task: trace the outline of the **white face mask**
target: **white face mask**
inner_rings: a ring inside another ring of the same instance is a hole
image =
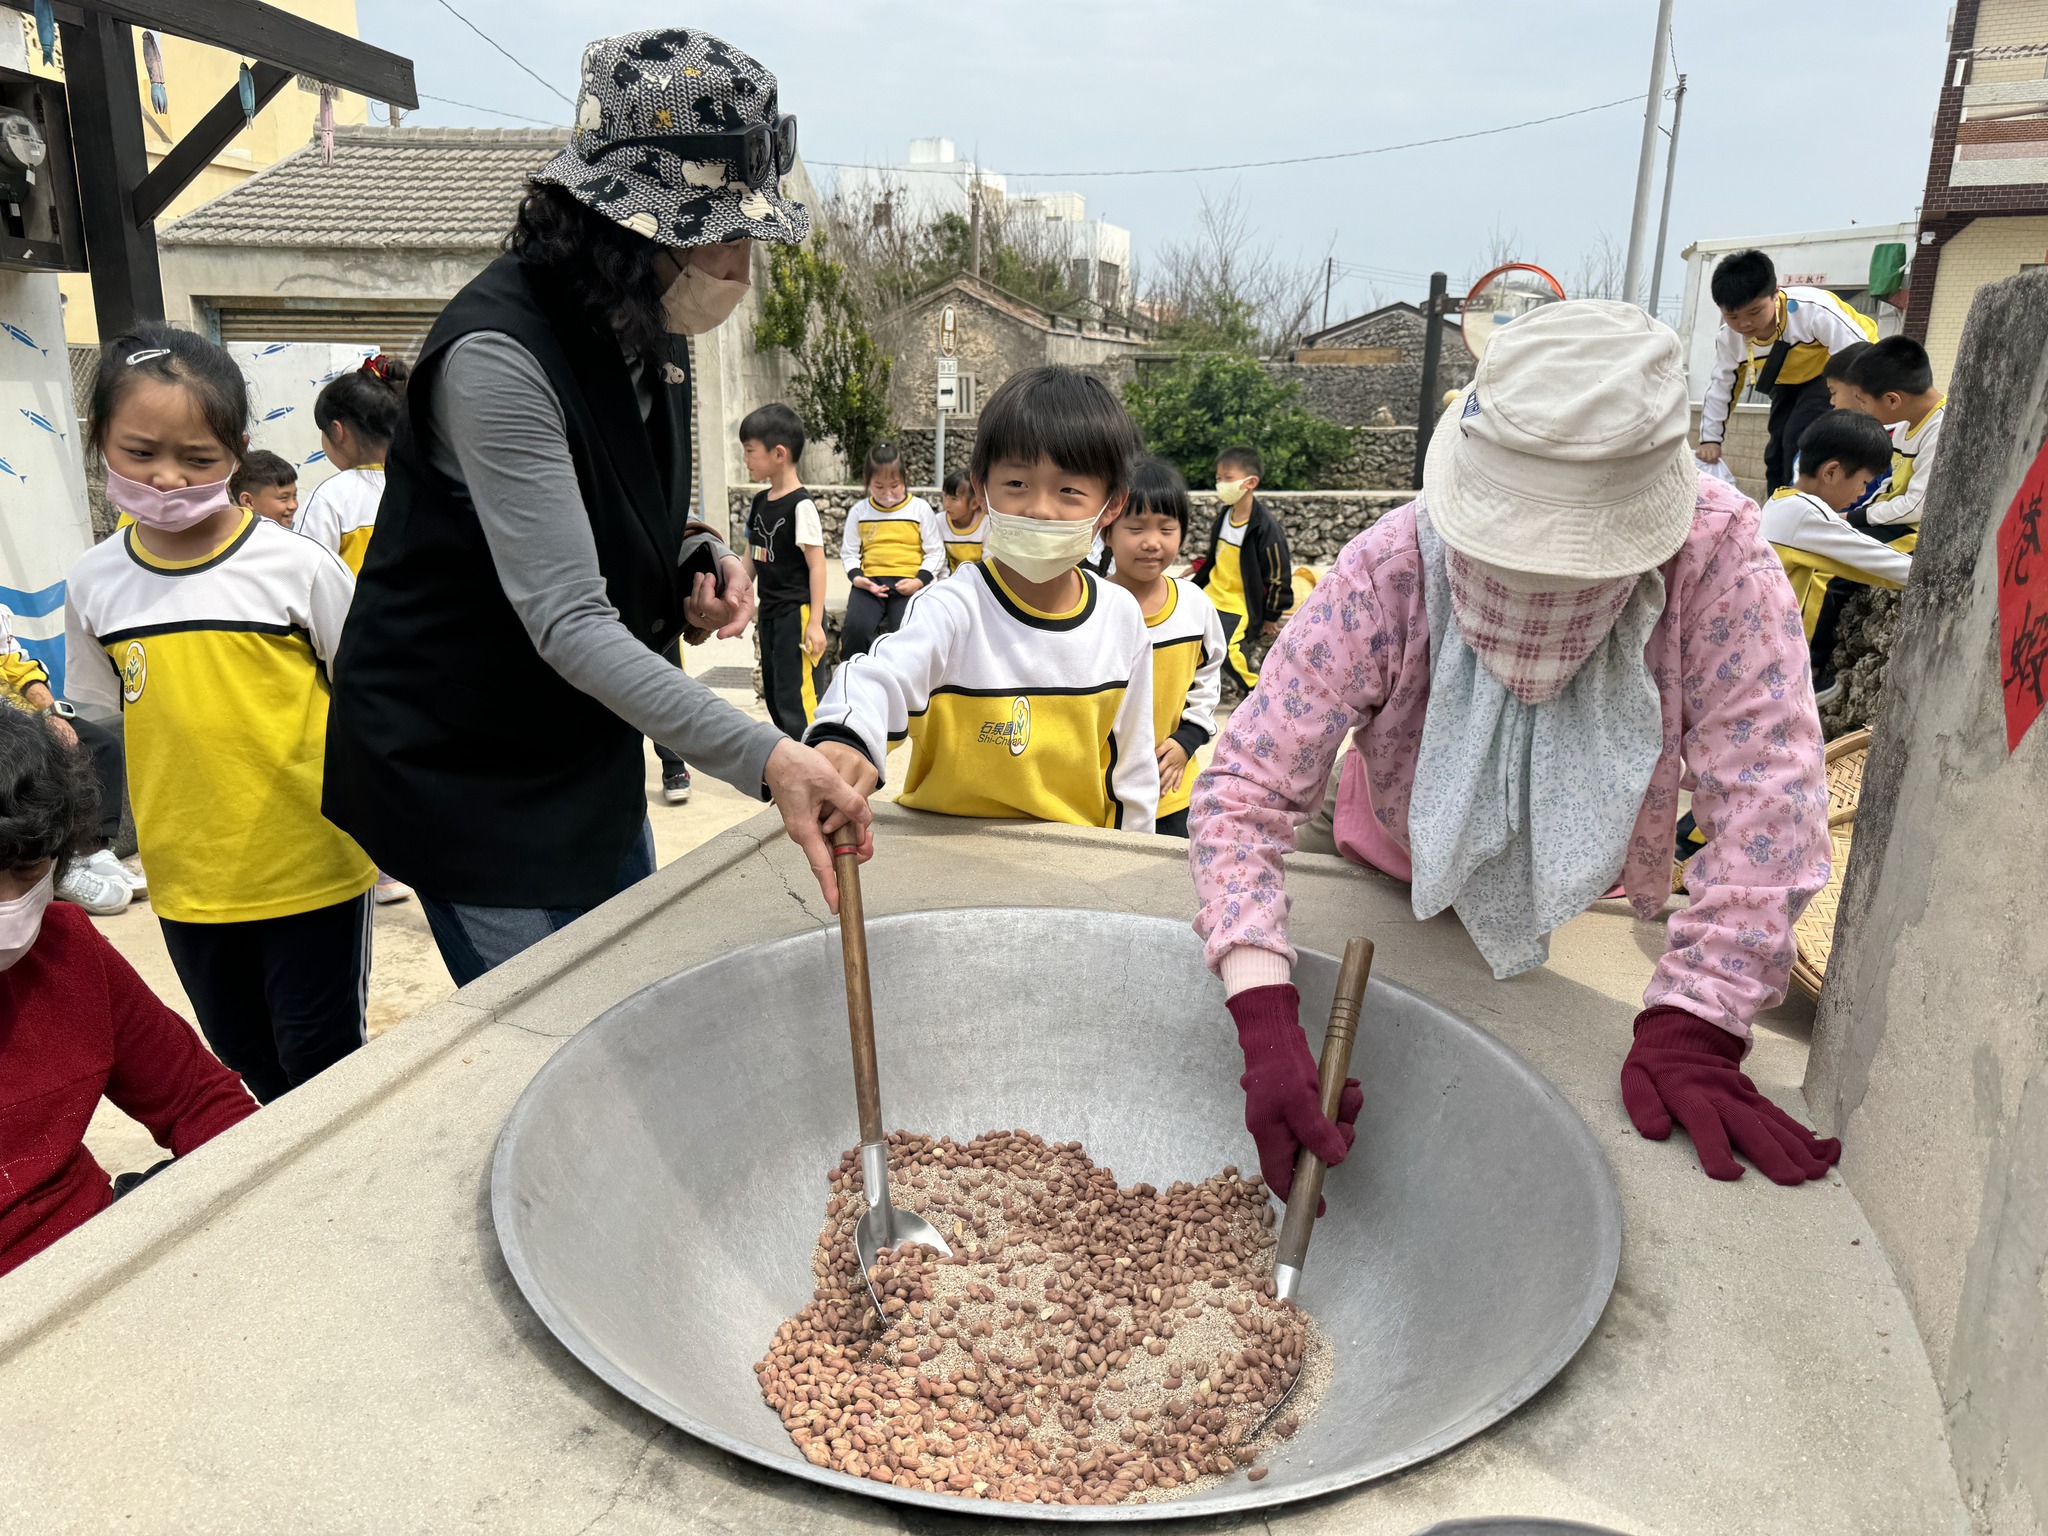
[[[1219,498],[1226,506],[1235,506],[1246,494],[1248,477],[1235,479],[1219,480],[1216,485],[1216,491]]]
[[[680,273],[665,291],[662,299],[665,327],[671,334],[700,335],[716,329],[741,303],[751,286],[747,279],[718,279],[685,259]]]
[[[0,903],[0,972],[8,969],[27,953],[38,937],[45,911],[52,900],[56,865],[54,860],[50,868],[36,885],[23,895]]]
[[[1081,520],[1043,520],[989,510],[984,544],[986,555],[1008,567],[1029,582],[1049,582],[1089,557],[1100,513]]]

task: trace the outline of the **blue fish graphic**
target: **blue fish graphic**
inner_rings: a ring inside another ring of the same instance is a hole
[[[256,357],[268,357],[284,351],[291,344],[280,342],[268,345],[257,352]]]
[[[18,326],[8,322],[0,321],[0,328],[17,341],[48,356],[48,349],[39,345],[32,336]]]
[[[20,412],[29,422],[45,431],[59,436],[62,441],[68,436],[39,413],[23,407]]]
[[[342,373],[349,370],[337,369],[309,381],[312,385],[319,386],[324,385],[340,377]]]
[[[278,420],[294,411],[295,407],[287,405],[272,409],[263,416],[262,420],[266,422]]]
[[[318,463],[327,462],[327,456],[323,450],[316,449],[303,463],[304,467]]]
[[[25,484],[27,477],[14,470],[13,466],[4,459],[0,457],[0,473],[5,473],[19,480]]]

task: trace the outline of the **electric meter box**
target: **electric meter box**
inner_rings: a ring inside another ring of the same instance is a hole
[[[63,83],[0,67],[0,269],[35,271],[85,271],[87,258]]]

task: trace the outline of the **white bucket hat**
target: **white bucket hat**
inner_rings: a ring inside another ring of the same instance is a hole
[[[1688,443],[1689,409],[1681,349],[1674,331],[1630,303],[1581,299],[1542,306],[1504,328],[1485,350],[1472,384],[1444,413],[1428,447],[1423,494],[1431,523],[1445,543],[1468,558],[1508,570],[1586,580],[1604,580],[1639,574],[1661,565],[1680,549],[1693,522],[1698,472]]]

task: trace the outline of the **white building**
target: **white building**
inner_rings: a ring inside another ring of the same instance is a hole
[[[1123,311],[1129,303],[1130,231],[1100,217],[1088,219],[1084,194],[1069,191],[1010,192],[1007,178],[960,154],[954,140],[937,137],[912,140],[907,159],[898,164],[841,168],[837,173],[836,191],[854,207],[865,205],[876,223],[924,223],[949,213],[971,220],[977,187],[984,216],[1000,219],[1011,239],[1034,254],[1048,253],[1067,262],[1074,288],[1104,310]]]
[[[1899,244],[1912,251],[1918,224],[1910,223],[1861,225],[1835,230],[1744,238],[1695,241],[1681,252],[1687,271],[1677,327],[1687,361],[1690,399],[1701,401],[1711,372],[1720,314],[1711,297],[1710,282],[1714,266],[1724,257],[1740,250],[1759,249],[1771,257],[1782,285],[1825,288],[1877,322],[1881,337],[1899,333],[1903,326],[1903,312],[1892,303],[1870,298],[1872,257],[1880,245]]]

